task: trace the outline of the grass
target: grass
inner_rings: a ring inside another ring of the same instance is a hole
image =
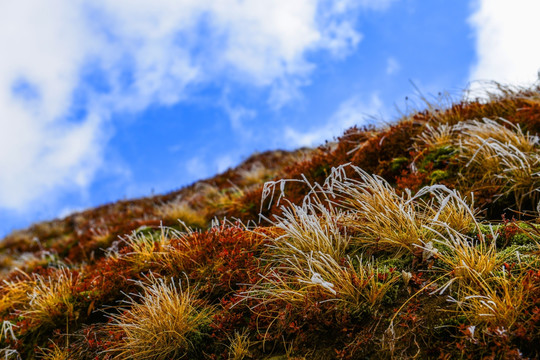
[[[284,209],[282,215],[275,218],[274,225],[276,229],[282,230],[283,235],[273,239],[271,247],[277,256],[289,256],[297,254],[299,252],[319,252],[330,255],[336,260],[344,256],[350,244],[351,238],[342,228],[341,223],[346,215],[341,211],[326,207],[320,202],[299,206],[292,204],[288,207]]]
[[[70,360],[71,358],[69,351],[66,349],[61,348],[56,344],[52,344],[52,347],[39,349],[38,353],[40,354],[39,359],[44,360]]]
[[[160,226],[159,229],[145,228],[134,231],[130,234],[122,238],[122,242],[126,245],[129,250],[121,255],[115,254],[134,264],[135,268],[147,268],[153,264],[159,263],[165,261],[170,258],[174,251],[172,245],[171,240],[181,241],[185,236],[185,234],[172,228]],[[187,228],[189,233],[191,230]]]
[[[499,192],[497,196],[502,197],[514,196],[516,202],[517,210],[521,210],[526,200],[532,202],[533,208],[539,198],[537,190],[540,186],[540,168],[539,145],[540,140],[537,135],[532,135],[523,132],[520,126],[502,118],[496,120],[485,118],[481,120],[469,120],[460,122],[452,126],[444,123],[437,126],[427,125],[425,130],[416,140],[416,145],[418,149],[433,147],[451,146],[457,149],[463,165],[463,172],[462,181],[472,189],[476,187],[490,187]]]
[[[229,340],[230,344],[228,346],[228,360],[241,360],[251,356],[249,349],[252,344],[250,340],[248,331],[245,330],[241,332],[235,331],[233,336],[229,336],[228,340]]]
[[[378,176],[369,174],[359,168],[352,166],[353,170],[358,179],[346,177],[345,168],[337,168],[327,180],[328,189],[336,198],[335,203],[349,211],[344,223],[354,231],[352,244],[361,247],[369,247],[375,250],[394,252],[398,254],[404,251],[412,252],[416,245],[421,244],[426,234],[423,227],[426,221],[419,213],[409,191],[399,195],[393,187],[385,180]]]
[[[0,314],[9,313],[15,309],[20,308],[24,305],[28,303],[28,298],[27,294],[31,291],[32,287],[32,281],[19,281],[21,280],[14,281],[10,281],[4,280],[3,284],[0,285]]]
[[[498,88],[487,99],[429,106],[423,111],[408,114],[400,123],[379,129],[350,129],[334,143],[316,150],[257,154],[237,168],[170,194],[108,205],[16,232],[0,243],[0,358],[27,359],[176,359],[180,358],[241,359],[307,358],[311,359],[458,358],[540,358],[540,258],[538,198],[540,163],[540,86],[528,90]],[[527,221],[512,218],[512,210],[526,210]]]
[[[60,323],[64,324],[69,321],[75,319],[77,315],[75,309],[76,304],[73,295],[74,289],[77,279],[69,269],[65,268],[56,269],[52,274],[45,277],[38,274],[33,275],[32,282],[30,286],[30,290],[27,294],[28,298],[28,306],[21,312],[21,316],[35,323],[53,325]]]
[[[493,271],[499,268],[503,264],[505,259],[500,256],[496,249],[496,239],[487,240],[482,234],[479,239],[474,239],[458,232],[441,223],[441,227],[445,228],[445,233],[440,233],[436,232],[439,237],[433,241],[439,245],[437,253],[437,258],[443,265],[443,271],[445,271],[451,279],[440,289],[440,294],[453,283],[457,282],[458,286],[473,287],[482,285],[482,281],[492,276]]]
[[[456,130],[454,126],[442,123],[444,124],[435,125],[427,124],[424,130],[415,140],[415,146],[417,150],[428,148],[435,148],[442,147],[450,145],[453,141],[456,134]]]
[[[199,211],[193,208],[188,202],[180,200],[175,200],[164,204],[158,208],[158,215],[162,217],[166,222],[174,223],[180,220],[189,226],[199,228],[205,228],[207,225],[207,220],[205,216]]]
[[[120,313],[111,315],[110,331],[122,333],[122,340],[113,346],[109,351],[114,354],[114,359],[167,359],[184,357],[193,347],[193,339],[201,334],[201,329],[209,324],[212,310],[200,303],[189,289],[183,289],[180,283],[176,283],[174,279],[167,281],[162,278],[157,278],[153,275],[148,275],[145,282],[139,282],[142,293],[130,295],[126,303],[126,308],[120,309]]]
[[[495,328],[502,332],[509,331],[519,318],[523,316],[525,307],[529,296],[525,282],[526,275],[522,275],[515,277],[505,274],[491,277],[487,280],[480,279],[476,286],[467,286],[460,295],[460,300],[456,300],[456,304],[458,308],[458,313],[465,315],[474,326],[486,328],[489,327]]]
[[[401,278],[401,274],[397,272],[391,272],[386,268],[373,262],[366,262],[357,257],[347,259],[341,264],[328,254],[320,253],[300,253],[282,260],[265,275],[260,283],[254,286],[245,294],[246,298],[257,298],[263,302],[282,301],[291,304],[298,304],[315,303],[321,301],[335,301],[343,308],[356,313],[367,310],[371,311],[375,310],[384,298],[386,294]]]

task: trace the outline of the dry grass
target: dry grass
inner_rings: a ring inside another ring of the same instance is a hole
[[[54,276],[45,277],[35,274],[33,276],[32,290],[27,294],[29,299],[28,308],[22,311],[21,315],[33,322],[55,324],[60,317],[64,321],[74,319],[76,315],[75,310],[75,305],[73,297],[73,290],[76,280],[70,270],[66,268],[62,268],[57,270]]]
[[[67,349],[60,348],[57,344],[53,344],[52,348],[44,349],[43,348],[39,349],[38,354],[38,359],[45,360],[68,360],[72,359],[71,355]]]
[[[246,169],[242,169],[238,171],[238,175],[240,176],[241,180],[241,185],[247,187],[257,184],[265,183],[264,181],[268,180],[275,175],[275,171],[269,168],[265,167],[259,162],[253,164],[250,168]]]
[[[462,146],[464,151],[474,151],[482,147],[485,142],[496,142],[511,145],[522,152],[531,152],[536,150],[540,140],[538,136],[534,136],[527,133],[523,133],[519,125],[513,124],[504,119],[494,120],[484,118],[482,121],[472,120],[462,122],[454,126],[454,130],[461,134],[463,144]]]
[[[189,226],[200,228],[203,228],[207,226],[207,220],[205,216],[199,211],[193,208],[187,201],[180,200],[176,200],[159,206],[157,211],[159,216],[160,216],[165,220],[174,222],[180,220]]]
[[[343,219],[344,213],[331,207],[325,207],[322,203],[318,202],[301,206],[290,204],[289,208],[284,208],[281,216],[277,217],[274,226],[283,231],[283,235],[273,239],[271,247],[275,255],[280,256],[293,256],[299,252],[318,252],[330,255],[335,259],[340,259],[345,255],[350,243],[350,238],[343,229],[340,223]]]
[[[31,281],[8,281],[4,280],[0,287],[0,314],[11,312],[16,309],[20,309],[29,302],[27,293],[28,294],[31,290],[33,286]]]
[[[159,263],[170,257],[174,250],[171,244],[171,239],[180,240],[184,239],[186,234],[171,228],[161,226],[158,233],[154,230],[146,231],[133,231],[131,235],[127,235],[121,240],[128,245],[131,251],[123,255],[123,258],[131,262],[138,268],[143,268],[153,263]]]
[[[3,341],[3,339],[10,339],[14,341],[18,340],[17,339],[15,335],[14,330],[13,328],[17,326],[12,323],[12,322],[7,320],[3,320],[2,322],[2,326],[0,328],[0,341]]]
[[[434,148],[451,145],[456,134],[455,127],[447,124],[440,124],[436,126],[433,126],[429,124],[426,124],[425,129],[419,136],[415,138],[415,148],[418,150],[425,148]]]
[[[493,271],[500,268],[505,260],[497,253],[496,248],[495,233],[492,240],[487,240],[485,236],[480,233],[478,239],[474,239],[456,231],[443,223],[438,223],[439,227],[445,230],[441,232],[431,229],[438,237],[432,241],[438,245],[436,256],[443,265],[441,270],[447,274],[450,279],[440,289],[441,295],[454,281],[458,286],[458,291],[463,287],[480,287],[482,281],[492,277]],[[424,245],[423,249],[427,249]]]
[[[419,149],[432,146],[452,146],[458,149],[460,157],[464,165],[461,179],[463,184],[472,188],[485,187],[491,187],[500,192],[499,196],[514,196],[519,211],[528,198],[535,205],[539,197],[537,190],[540,186],[540,157],[539,150],[540,140],[538,136],[523,132],[519,126],[503,119],[495,120],[485,118],[481,121],[477,120],[464,121],[452,126],[441,124],[435,128],[428,124],[422,134],[417,138],[415,147]]]
[[[207,325],[210,321],[211,310],[203,306],[188,289],[184,289],[172,279],[169,283],[150,274],[144,282],[139,282],[143,292],[130,296],[125,308],[117,315],[111,315],[110,331],[123,333],[123,340],[113,346],[110,350],[114,355],[114,359],[163,359],[180,358],[186,355],[192,346],[191,339],[199,334],[201,327]]]
[[[249,334],[247,330],[245,330],[242,332],[235,331],[233,336],[229,338],[230,343],[228,346],[229,351],[228,352],[228,360],[241,360],[251,356],[249,349],[252,344],[251,340],[249,338]]]
[[[478,210],[474,208],[474,201],[473,194],[471,194],[471,200],[463,196],[456,190],[451,190],[443,185],[434,185],[424,187],[417,192],[414,197],[414,201],[420,203],[419,208],[423,210],[423,214],[429,221],[429,226],[437,229],[437,224],[442,223],[447,227],[461,233],[466,233],[478,226],[477,222]],[[422,200],[427,196],[428,200]]]
[[[0,349],[0,357],[6,359],[4,360],[12,359],[19,360],[22,358],[21,357],[18,351],[14,349],[8,348],[4,348]]]
[[[336,198],[335,202],[349,211],[344,224],[352,229],[355,235],[352,241],[353,245],[372,248],[378,250],[400,253],[413,250],[415,246],[421,244],[427,234],[423,227],[428,219],[419,214],[418,209],[409,192],[400,195],[383,179],[375,175],[370,175],[359,168],[352,166],[359,180],[346,177],[344,167],[337,168],[327,180],[328,189]]]
[[[501,163],[501,171],[495,175],[500,180],[503,185],[503,192],[499,195],[506,196],[513,194],[515,199],[518,210],[520,210],[526,201],[530,201],[533,206],[537,204],[539,196],[538,190],[540,187],[540,153],[525,153],[510,145],[494,143],[490,145],[498,152]]]
[[[249,298],[257,298],[262,303],[280,300],[290,303],[302,304],[320,301],[321,294],[327,300],[337,301],[343,306],[353,311],[365,309],[375,310],[382,300],[389,289],[401,278],[401,274],[388,272],[388,269],[373,262],[364,262],[358,257],[346,259],[342,265],[329,254],[319,253],[308,253],[298,252],[298,254],[284,259],[265,276],[260,283],[252,287],[245,295]]]
[[[523,311],[527,305],[528,291],[525,285],[524,276],[512,277],[507,274],[501,274],[479,282],[479,286],[469,286],[462,290],[460,297],[456,302],[460,313],[466,315],[470,322],[476,326],[488,326],[497,328],[501,331],[509,330],[523,313]]]

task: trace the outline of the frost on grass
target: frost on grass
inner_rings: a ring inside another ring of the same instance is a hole
[[[138,283],[142,290],[141,294],[131,294],[126,302],[127,307],[121,310],[119,314],[111,315],[110,331],[122,333],[122,340],[110,349],[115,359],[167,359],[185,357],[193,347],[193,342],[201,333],[202,328],[210,323],[211,310],[200,303],[187,287],[183,289],[180,283],[176,283],[174,279],[167,280],[150,275],[146,277],[146,281]]]

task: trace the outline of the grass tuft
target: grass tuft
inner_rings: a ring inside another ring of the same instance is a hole
[[[59,322],[63,323],[76,318],[77,314],[75,310],[75,300],[72,296],[77,279],[69,269],[65,268],[60,268],[52,275],[45,277],[38,274],[33,275],[32,290],[27,294],[29,300],[27,308],[22,311],[21,315],[33,322],[55,325]]]
[[[156,278],[153,274],[146,277],[146,282],[138,282],[142,289],[142,293],[131,295],[126,302],[127,308],[122,309],[118,315],[111,315],[110,331],[122,333],[122,340],[112,346],[110,350],[114,355],[114,359],[153,359],[158,360],[185,357],[192,347],[192,339],[201,334],[201,328],[209,324],[212,311],[207,307],[203,306],[189,289],[184,289],[172,279],[169,283],[165,279]]]

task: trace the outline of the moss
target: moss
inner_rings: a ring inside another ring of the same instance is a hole
[[[451,146],[442,146],[434,149],[427,153],[422,160],[420,164],[420,168],[426,169],[432,167],[436,169],[441,167],[447,164],[449,160],[455,157],[457,153],[455,148]]]
[[[499,257],[509,264],[519,264],[538,265],[539,258],[535,253],[538,249],[536,244],[530,243],[521,245],[514,244],[502,250],[498,253]]]
[[[383,266],[394,269],[394,271],[398,271],[398,272],[403,270],[407,271],[412,268],[412,264],[414,260],[414,256],[410,253],[406,253],[399,257],[383,257],[387,255],[385,254],[378,258],[378,263]]]
[[[398,157],[393,159],[392,159],[390,163],[390,170],[393,172],[399,172],[403,169],[405,165],[409,163],[409,158],[405,157]]]
[[[442,170],[435,170],[428,176],[429,180],[430,178],[431,184],[439,183],[442,180],[446,179],[450,176],[449,175],[448,171]]]

